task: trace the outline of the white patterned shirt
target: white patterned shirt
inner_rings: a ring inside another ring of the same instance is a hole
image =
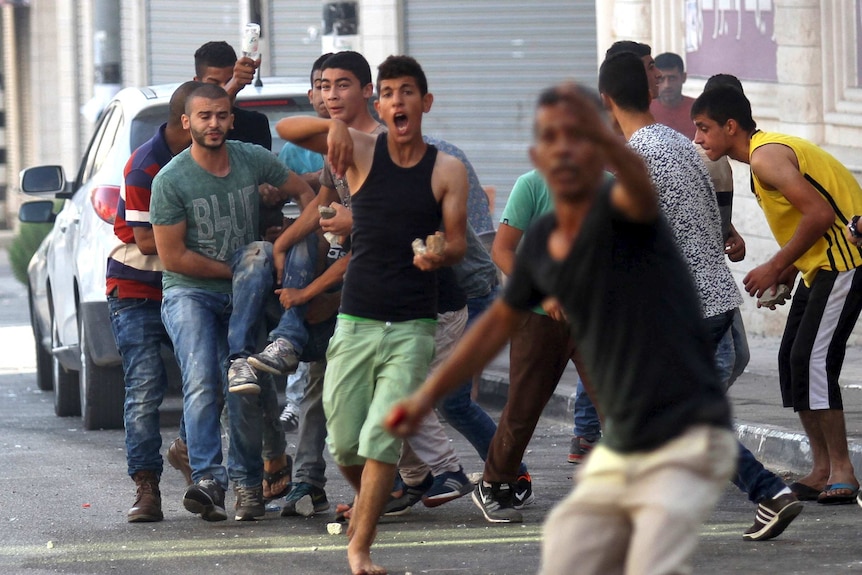
[[[628,144],[644,159],[657,192],[662,211],[669,223],[677,243],[691,271],[701,300],[704,316],[708,318],[733,309],[742,304],[742,297],[726,262],[721,227],[721,219],[713,186],[706,167],[690,139],[663,124],[653,124],[635,131]]]

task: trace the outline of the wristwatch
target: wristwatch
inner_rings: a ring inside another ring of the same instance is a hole
[[[857,229],[857,225],[859,221],[862,216],[856,214],[850,221],[847,225],[849,231],[851,235],[854,239],[858,240],[862,239],[862,234]]]

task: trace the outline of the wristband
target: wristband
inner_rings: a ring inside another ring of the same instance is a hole
[[[862,239],[862,234],[857,229],[857,225],[859,221],[862,216],[856,214],[850,221],[847,226],[850,232],[851,236],[855,239]]]

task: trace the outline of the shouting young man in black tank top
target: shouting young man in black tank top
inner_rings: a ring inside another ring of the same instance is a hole
[[[387,571],[371,561],[370,548],[376,533],[376,523],[391,492],[401,442],[383,430],[383,417],[396,402],[410,394],[424,378],[433,355],[437,310],[437,268],[454,264],[465,255],[467,171],[460,161],[423,142],[421,130],[422,115],[430,110],[434,98],[428,93],[425,75],[416,60],[406,56],[390,56],[378,68],[376,110],[389,129],[387,134],[373,135],[349,128],[341,121],[303,118],[303,129],[309,128],[302,145],[326,153],[335,175],[347,178],[353,217],[352,254],[345,277],[338,323],[328,349],[324,393],[329,448],[336,462],[357,493],[349,529],[348,559],[353,573],[379,574]],[[446,232],[442,253],[413,254],[412,240],[434,234],[442,225]],[[327,135],[331,144],[327,152]]]

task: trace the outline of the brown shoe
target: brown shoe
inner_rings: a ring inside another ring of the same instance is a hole
[[[134,506],[128,511],[127,516],[128,522],[154,522],[163,520],[163,513],[161,507],[161,500],[159,486],[159,478],[155,471],[139,471],[133,477],[137,487],[137,494]]]
[[[181,473],[185,479],[187,485],[192,485],[192,470],[189,463],[189,458],[187,446],[181,438],[177,437],[170,445],[167,450],[167,460],[170,465]]]

